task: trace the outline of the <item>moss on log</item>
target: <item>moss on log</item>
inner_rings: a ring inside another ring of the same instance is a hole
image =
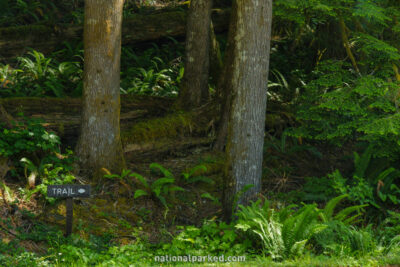
[[[124,144],[137,143],[146,143],[165,138],[175,138],[182,137],[190,135],[195,131],[202,131],[198,128],[203,128],[195,122],[193,115],[189,113],[181,113],[177,114],[170,114],[164,117],[159,118],[155,118],[143,121],[137,123],[130,129],[122,133],[122,140]]]
[[[131,156],[147,154],[163,154],[196,146],[210,145],[213,139],[207,136],[207,134],[213,126],[212,121],[212,117],[215,112],[214,106],[205,106],[193,112],[181,113],[168,113],[173,104],[173,99],[147,96],[125,96],[121,98],[121,136],[124,147],[124,151]],[[81,98],[46,98],[24,97],[22,98],[8,98],[0,99],[0,106],[3,106],[5,111],[19,121],[24,120],[18,113],[23,113],[24,117],[39,118],[43,120],[43,125],[50,130],[54,131],[62,138],[65,145],[75,146],[80,130]]]

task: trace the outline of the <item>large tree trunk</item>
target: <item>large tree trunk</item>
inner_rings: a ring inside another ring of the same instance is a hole
[[[228,131],[227,158],[225,174],[224,203],[224,213],[225,219],[230,220],[235,205],[234,200],[235,196],[239,197],[238,204],[247,204],[261,189],[262,164],[266,106],[266,93],[268,77],[272,14],[272,0],[235,0],[233,6],[233,18],[231,36],[230,41],[234,40],[228,58],[232,58],[232,64],[228,69],[226,80],[232,89],[232,105],[230,115]],[[239,194],[248,185],[254,185],[243,194]]]
[[[211,11],[212,9],[212,0],[192,0],[190,6],[187,22],[186,32],[186,48],[185,61],[184,65],[185,69],[184,76],[182,80],[180,88],[179,105],[182,109],[189,110],[198,107],[208,99],[209,93],[208,85],[209,73],[209,60],[210,38]]]
[[[120,64],[122,11],[124,0],[85,0],[85,7],[84,34],[84,75],[83,108],[82,116],[81,133],[76,149],[82,171],[92,174],[96,178],[100,177],[101,173],[101,168],[105,168],[114,173],[120,173],[125,166],[121,141],[120,136]]]

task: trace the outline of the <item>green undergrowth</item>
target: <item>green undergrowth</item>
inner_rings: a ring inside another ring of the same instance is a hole
[[[206,220],[199,226],[192,225],[169,227],[162,224],[158,226],[162,235],[157,241],[150,241],[142,228],[134,226],[129,236],[119,236],[112,227],[100,235],[93,235],[85,223],[78,223],[76,233],[66,239],[56,228],[36,222],[29,228],[14,228],[8,219],[2,219],[1,224],[14,233],[15,238],[11,239],[1,235],[0,248],[0,265],[5,266],[158,266],[188,266],[193,264],[193,258],[196,257],[196,265],[203,266],[215,265],[240,266],[255,266],[259,265],[278,266],[380,266],[400,264],[400,234],[397,224],[384,224],[384,228],[369,226],[365,227],[356,223],[357,216],[363,213],[363,206],[351,206],[347,208],[340,208],[340,204],[349,196],[343,195],[329,201],[324,208],[318,208],[313,204],[280,206],[279,202],[265,201],[258,201],[246,207],[241,206],[234,221],[228,224],[214,219]],[[168,261],[167,254],[170,259],[175,256],[182,256],[182,262],[176,263]],[[28,242],[36,242],[43,250],[39,252],[30,246]],[[192,261],[183,262],[183,255],[187,259],[190,254]],[[224,262],[215,261],[216,257],[220,259],[224,258]],[[243,256],[246,258],[231,258]]]
[[[123,132],[121,137],[124,144],[135,143],[144,143],[167,138],[176,138],[188,136],[195,133],[200,133],[205,131],[205,126],[200,122],[196,119],[192,113],[173,113],[160,118],[155,118],[144,121],[139,122],[134,125],[130,130]]]

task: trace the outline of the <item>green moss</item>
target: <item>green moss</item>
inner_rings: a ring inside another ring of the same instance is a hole
[[[133,143],[143,143],[168,138],[172,138],[181,137],[189,135],[193,133],[202,132],[204,129],[204,125],[200,122],[195,120],[193,115],[190,113],[182,113],[178,114],[171,114],[161,118],[155,118],[140,122],[133,126],[129,131],[122,133],[122,140],[124,144]]]

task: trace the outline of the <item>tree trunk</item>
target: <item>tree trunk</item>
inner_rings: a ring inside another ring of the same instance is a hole
[[[228,132],[228,125],[232,103],[232,86],[230,76],[232,72],[232,68],[234,60],[233,56],[232,56],[235,52],[235,46],[236,44],[235,37],[237,19],[238,13],[232,12],[231,14],[228,37],[223,66],[217,85],[217,94],[218,102],[221,103],[221,115],[220,115],[218,128],[216,140],[214,145],[214,149],[218,151],[224,151],[225,146]]]
[[[232,47],[227,58],[232,58],[232,64],[227,67],[226,79],[232,91],[232,102],[228,130],[227,159],[224,177],[224,215],[226,220],[230,220],[235,207],[234,198],[238,197],[238,204],[247,204],[261,189],[262,164],[266,106],[266,92],[268,79],[269,57],[271,33],[272,11],[272,0],[235,0],[233,6],[233,19],[230,37]],[[241,194],[246,185],[253,185],[253,187]]]
[[[209,95],[208,83],[209,75],[209,60],[210,38],[211,11],[212,9],[212,0],[192,0],[190,6],[187,20],[186,47],[185,63],[184,64],[185,70],[183,79],[180,87],[181,91],[179,98],[178,105],[185,110],[189,110],[198,107],[208,99]]]
[[[210,75],[210,79],[213,84],[217,84],[221,74],[221,71],[223,67],[222,54],[221,56],[220,46],[215,34],[214,26],[212,21],[211,20],[210,27],[210,50],[209,54],[210,58],[210,70],[209,68]]]
[[[122,11],[124,0],[85,0],[84,38],[84,82],[81,132],[76,149],[82,171],[91,175],[95,178],[99,178],[101,174],[101,168],[105,168],[114,173],[120,173],[125,166],[120,135],[120,64]]]

